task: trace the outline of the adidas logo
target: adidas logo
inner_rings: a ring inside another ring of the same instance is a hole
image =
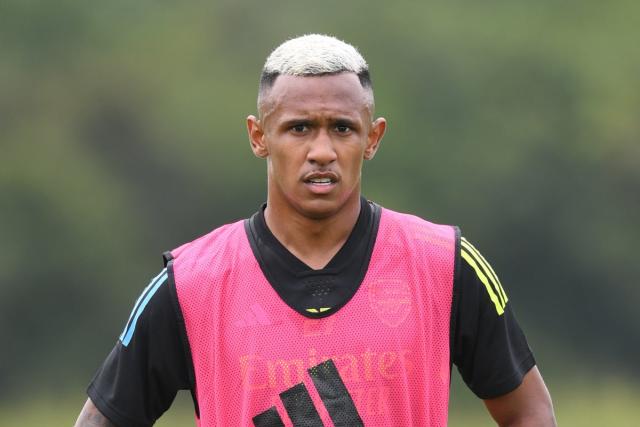
[[[363,422],[347,389],[343,382],[335,365],[332,360],[328,360],[307,370],[322,401],[335,427],[364,427]],[[304,383],[300,383],[279,394],[284,407],[294,427],[325,427]],[[253,417],[254,427],[285,427],[282,419],[275,406]]]
[[[267,326],[272,324],[263,308],[259,304],[255,303],[256,304],[251,305],[248,310],[243,313],[242,319],[235,321],[234,325],[238,327],[249,327],[261,325],[263,326]]]

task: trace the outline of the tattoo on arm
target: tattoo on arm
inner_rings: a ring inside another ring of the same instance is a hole
[[[97,409],[91,400],[87,398],[87,401],[84,406],[76,422],[74,427],[117,427]]]

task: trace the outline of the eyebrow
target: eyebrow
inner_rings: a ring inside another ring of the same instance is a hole
[[[303,118],[294,118],[283,121],[280,124],[281,127],[286,128],[292,127],[298,125],[307,125],[307,126],[315,124],[316,121],[311,119]]]
[[[313,118],[299,117],[294,117],[281,122],[281,126],[286,127],[297,125],[314,125],[318,123],[318,120]],[[339,124],[354,127],[358,126],[358,121],[348,117],[343,116],[331,119],[330,122],[333,125]]]
[[[346,118],[338,118],[331,121],[331,123],[335,125],[337,124],[342,125],[346,125],[350,127],[354,127],[358,126],[358,122],[353,120],[354,119]]]

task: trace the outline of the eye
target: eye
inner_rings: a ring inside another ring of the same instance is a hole
[[[349,125],[343,124],[337,124],[335,127],[335,131],[340,134],[346,134],[350,132],[351,131],[351,127]]]
[[[308,131],[309,129],[308,125],[303,123],[299,123],[290,127],[290,130],[295,133],[304,133]]]

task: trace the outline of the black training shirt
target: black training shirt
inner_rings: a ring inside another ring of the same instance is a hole
[[[139,298],[121,336],[89,385],[88,394],[98,409],[117,426],[150,426],[170,407],[178,390],[195,390],[192,362],[184,324],[178,303],[170,260],[167,267],[152,281]],[[451,325],[451,358],[465,382],[478,397],[485,399],[499,396],[515,389],[535,363],[523,333],[516,321],[506,294],[491,266],[473,246],[463,238],[458,237]],[[309,307],[292,278],[293,274],[311,270],[285,249],[270,232],[264,220],[263,208],[244,224],[254,252],[270,282],[280,284],[274,287],[284,301],[305,316],[318,317],[304,312],[301,307]],[[323,270],[307,272],[312,275],[334,274],[341,293],[334,298],[350,298],[359,286],[366,271],[353,267],[367,265],[377,230],[379,207],[363,199],[360,217],[344,246]]]

